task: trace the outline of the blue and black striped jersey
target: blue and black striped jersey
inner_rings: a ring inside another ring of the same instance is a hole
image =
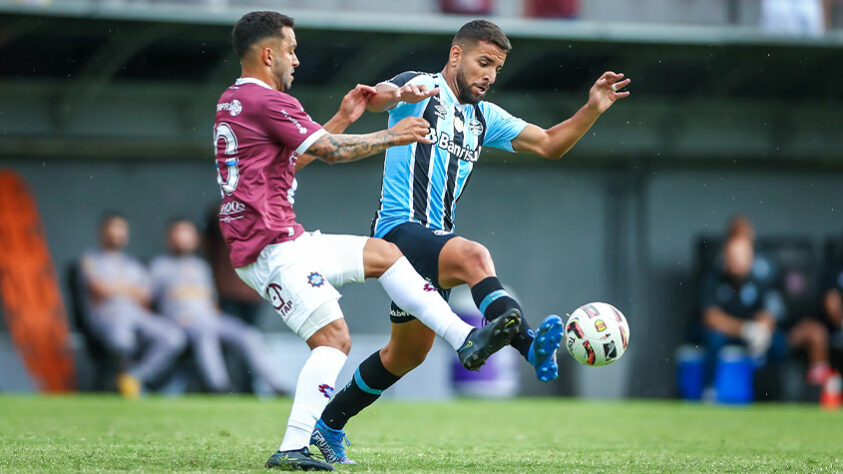
[[[524,121],[513,116],[495,104],[482,101],[476,105],[460,104],[441,73],[433,74],[410,71],[398,75],[386,82],[400,87],[408,83],[425,86],[429,89],[440,87],[438,94],[418,103],[412,104],[401,102],[389,111],[389,128],[408,116],[422,117],[430,123],[432,144],[416,143],[388,148],[386,154],[380,204],[372,223],[372,235],[382,237],[397,225],[408,222],[415,222],[432,229],[447,231],[453,231],[457,201],[467,185],[474,163],[478,160],[482,147],[488,146],[513,152],[511,141],[517,137],[528,124]]]

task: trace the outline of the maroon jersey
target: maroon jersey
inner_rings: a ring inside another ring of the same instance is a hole
[[[253,263],[266,245],[292,240],[303,232],[302,226],[296,222],[293,205],[296,188],[295,165],[298,155],[305,152],[315,141],[327,132],[307,115],[298,100],[288,94],[274,90],[263,82],[254,78],[240,78],[221,95],[217,107],[214,131],[217,175],[223,198],[219,218],[222,233],[229,246],[233,267],[240,267]]]

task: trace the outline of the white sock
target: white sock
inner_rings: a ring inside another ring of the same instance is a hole
[[[315,424],[333,395],[335,382],[347,358],[346,354],[335,348],[324,346],[320,346],[313,349],[310,356],[302,368],[297,383],[294,399],[285,434],[279,449],[280,451],[297,450],[310,445],[310,440]]]
[[[456,350],[460,348],[473,327],[460,319],[451,309],[434,287],[417,273],[405,256],[404,255],[379,277],[379,281],[387,293],[396,305],[414,316],[438,335],[442,337]]]

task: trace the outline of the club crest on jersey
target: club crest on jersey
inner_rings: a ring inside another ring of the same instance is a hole
[[[321,287],[325,282],[324,278],[319,272],[313,272],[308,275],[308,283],[313,287]]]
[[[484,128],[482,122],[476,118],[472,118],[469,123],[469,129],[473,135],[479,136],[484,133]]]
[[[327,384],[322,384],[318,386],[319,391],[327,398],[331,398],[334,392],[334,388]]]
[[[441,105],[435,105],[434,108],[434,114],[441,120],[445,120],[448,114],[447,110]]]

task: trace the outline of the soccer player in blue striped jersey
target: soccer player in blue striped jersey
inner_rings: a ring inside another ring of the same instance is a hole
[[[512,152],[528,152],[550,159],[560,158],[584,135],[602,113],[617,100],[628,96],[630,92],[620,91],[631,81],[622,75],[607,71],[592,85],[587,103],[568,119],[546,130],[513,116],[497,105],[482,100],[502,68],[511,47],[509,40],[497,25],[485,20],[475,20],[463,26],[454,38],[445,67],[440,73],[404,72],[378,85],[367,107],[372,112],[389,111],[389,126],[407,117],[423,117],[431,126],[429,138],[432,143],[417,143],[389,148],[386,155],[380,204],[372,223],[372,235],[395,243],[420,274],[429,280],[446,298],[450,288],[468,283],[478,308],[488,321],[505,314],[523,314],[520,305],[504,288],[497,276],[491,255],[483,245],[453,234],[457,201],[464,191],[483,147],[493,147]],[[414,317],[393,304],[390,315],[392,330],[389,344],[362,362],[348,385],[335,395],[324,411],[311,440],[331,463],[350,462],[345,454],[343,429],[348,420],[377,399],[382,392],[423,361],[432,346],[435,334]],[[536,331],[531,330],[524,317],[518,332],[511,343],[535,369],[539,380],[548,381],[557,378],[556,350],[561,340],[562,320],[552,314],[543,320]]]

